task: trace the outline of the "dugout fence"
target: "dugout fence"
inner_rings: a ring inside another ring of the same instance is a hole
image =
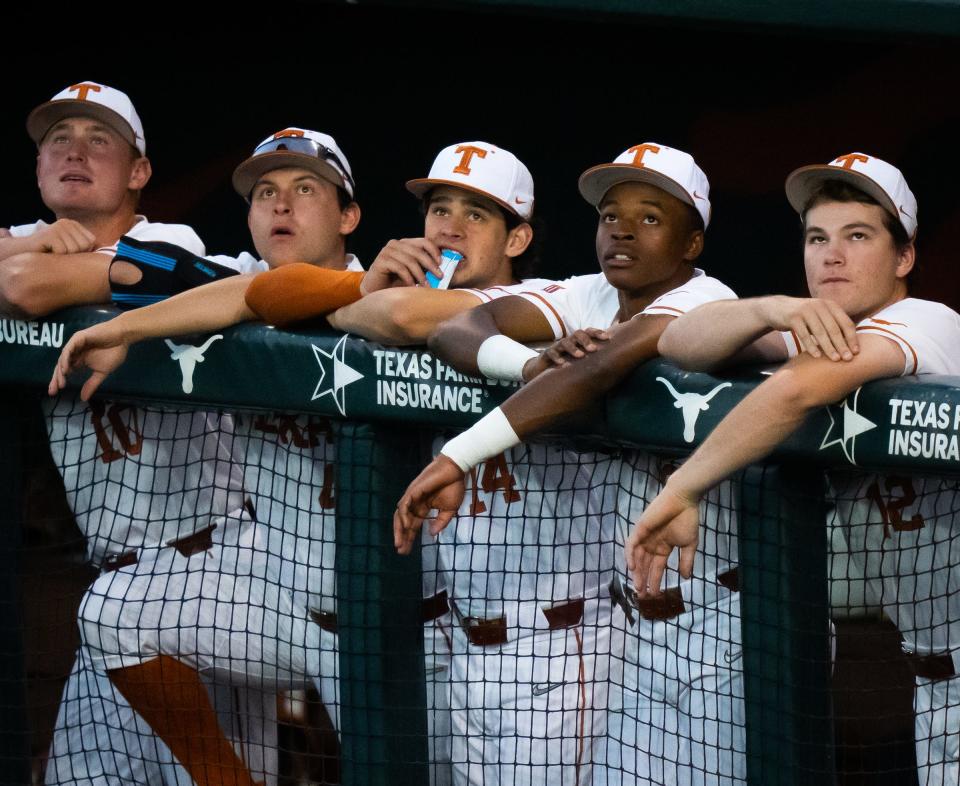
[[[439,687],[431,651],[445,636],[424,635],[424,620],[446,616],[454,647],[484,648],[469,632],[470,609],[427,608],[443,589],[423,579],[421,559],[396,555],[389,523],[395,503],[443,435],[463,428],[511,394],[510,385],[466,377],[421,350],[389,348],[320,330],[290,332],[245,325],[220,334],[144,343],[105,387],[99,408],[40,412],[40,395],[62,344],[75,330],[110,316],[110,309],[76,309],[33,323],[2,320],[0,345],[5,539],[0,547],[3,627],[0,732],[4,783],[43,782],[62,687],[74,655],[78,606],[88,642],[94,617],[86,587],[103,585],[103,598],[118,592],[118,580],[153,560],[140,548],[138,565],[107,573],[90,566],[89,541],[73,529],[70,514],[84,498],[89,509],[136,506],[148,468],[152,488],[168,488],[196,471],[198,493],[150,510],[176,524],[204,500],[227,496],[233,453],[192,456],[186,447],[211,437],[244,445],[243,492],[255,512],[238,514],[238,541],[215,543],[218,562],[197,579],[195,568],[144,568],[144,574],[187,575],[218,592],[229,575],[233,599],[277,612],[271,581],[285,581],[311,598],[301,606],[323,632],[308,641],[333,658],[335,670],[312,681],[259,678],[270,703],[258,766],[268,782],[426,783],[450,777],[429,764],[448,743],[457,777],[495,782],[492,771],[455,767],[476,754],[432,711],[444,690],[470,715],[471,692]],[[960,395],[957,379],[877,382],[813,416],[768,464],[747,469],[717,502],[718,520],[738,509],[739,553],[735,570],[739,633],[711,644],[689,635],[686,661],[719,660],[738,673],[743,689],[712,686],[683,727],[618,695],[629,669],[644,680],[644,653],[630,655],[632,629],[621,618],[643,611],[628,602],[620,607],[603,579],[572,625],[620,628],[627,640],[594,652],[609,663],[602,708],[574,690],[581,742],[556,748],[563,781],[634,783],[641,764],[611,750],[631,732],[638,751],[651,744],[646,728],[660,724],[652,782],[685,782],[676,773],[676,744],[694,758],[687,770],[703,783],[909,783],[917,779],[912,696],[918,673],[889,619],[891,602],[865,579],[843,529],[836,472],[882,473],[859,497],[874,501],[861,524],[881,529],[883,542],[923,528],[914,502],[936,496],[937,531],[949,531],[954,516]],[[594,509],[562,508],[568,529],[612,516],[620,529],[673,460],[689,452],[763,376],[752,370],[719,379],[654,362],[641,368],[609,398],[525,456],[529,465],[563,463],[556,494],[592,491]],[[129,753],[166,782],[183,782],[184,772],[127,728],[95,734],[95,719],[80,713],[79,752],[87,770],[47,770],[47,783],[111,782]],[[553,751],[549,720],[566,711],[563,704],[526,707],[527,731],[507,730],[485,750],[523,758],[511,782],[540,782]],[[544,493],[534,516],[503,514],[504,532],[526,531],[516,539],[475,550],[463,572],[523,575],[494,545],[543,550],[559,532],[541,525],[561,508]],[[243,682],[257,657],[221,642],[211,661],[194,652],[212,683]],[[227,559],[243,538],[245,515],[268,525],[264,551],[279,554],[277,571]],[[509,505],[517,479],[494,465],[473,475],[474,508]],[[94,473],[87,498],[56,487],[69,465],[120,466],[133,456],[140,474],[111,479]],[[580,554],[585,573],[618,572],[603,560],[622,560],[616,536],[603,537]],[[306,520],[312,534],[335,521],[335,551],[299,552],[291,542]],[[930,547],[947,555],[927,571],[935,582],[948,573],[957,547],[949,536]],[[272,616],[241,626],[293,647]],[[676,613],[660,608],[648,628],[676,641]],[[151,422],[180,424],[153,436],[174,446],[161,456],[149,453]],[[316,583],[335,568],[335,607],[317,600]],[[957,588],[948,580],[925,594],[947,610]],[[663,665],[689,684],[694,667],[668,660]],[[733,733],[708,722],[723,702],[733,709],[723,716]],[[546,651],[545,696],[552,688],[550,664],[564,653]],[[690,753],[690,739],[712,738],[708,752]],[[935,614],[923,618],[931,630],[951,627]],[[120,491],[95,499],[99,481]],[[317,562],[298,574],[297,555]],[[314,696],[314,710],[303,710],[303,696]],[[328,439],[336,454],[317,453]],[[287,650],[259,661],[294,657]],[[944,769],[928,762],[921,776]],[[270,736],[271,712],[281,721]],[[199,427],[195,411],[211,414]],[[929,734],[951,735],[950,724]],[[110,450],[126,457],[104,462]],[[699,602],[687,594],[687,613]],[[48,450],[60,472],[50,472]]]

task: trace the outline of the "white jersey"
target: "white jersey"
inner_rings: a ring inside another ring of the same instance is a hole
[[[960,481],[950,478],[923,477],[906,474],[869,474],[839,471],[830,473],[836,504],[831,524],[846,526],[851,558],[864,574],[868,599],[879,605],[897,626],[909,648],[921,653],[940,653],[960,649]],[[902,375],[942,374],[960,376],[960,315],[942,304],[908,297],[857,323],[857,332],[882,336],[897,344],[905,354]]]
[[[261,529],[266,553],[281,560],[270,560],[280,575],[270,577],[291,593],[297,607],[327,612],[335,612],[335,507],[334,480],[336,456],[331,425],[328,420],[310,414],[258,413],[241,413],[236,416],[236,455],[242,458],[245,489],[252,494],[257,521],[265,526]],[[233,260],[242,272],[256,272],[263,263],[245,252],[236,257],[211,257],[213,261],[229,265]],[[347,270],[363,271],[363,267],[354,255],[347,255]]]
[[[43,402],[52,456],[63,478],[68,503],[87,542],[88,557],[98,566],[106,557],[142,547],[159,546],[203,528],[243,504],[242,474],[232,461],[232,420],[228,417],[203,412],[168,410],[101,401],[85,404],[71,393]]]
[[[516,284],[489,287],[481,289],[469,288],[457,289],[457,291],[467,292],[474,295],[484,303],[490,302],[504,297],[522,294],[529,291],[538,291],[556,285],[556,281],[536,278],[538,279],[526,279]]]
[[[335,454],[331,425],[328,420],[309,414],[266,414],[245,412],[237,415],[237,455],[243,457],[244,485],[253,496],[253,502],[267,554],[281,559],[272,561],[281,575],[270,577],[279,581],[281,587],[292,592],[295,604],[300,608],[335,612],[335,494],[334,490]]]
[[[717,595],[716,576],[738,566],[738,554],[736,492],[737,480],[726,479],[710,490],[701,501],[699,507],[701,526],[700,541],[695,558],[692,580],[684,580],[679,573],[679,551],[674,549],[668,558],[663,583],[664,587],[680,587],[685,601],[694,605],[709,606],[715,602]],[[643,451],[629,451],[623,456],[617,504],[616,542],[618,554],[622,554],[626,541],[634,525],[647,506],[662,490],[669,476],[683,463],[684,459],[671,459],[654,455]],[[631,579],[622,560],[617,560],[621,581],[627,582]]]
[[[225,255],[207,255],[206,259],[224,266],[237,270],[241,275],[264,272],[268,270],[269,266],[265,261],[258,259],[247,252],[242,252],[236,257]]]
[[[593,502],[591,478],[602,464],[602,472],[609,473],[609,460],[598,460],[594,454],[578,454],[549,445],[523,444],[490,459],[468,473],[466,497],[456,517],[437,539],[437,566],[449,592],[463,615],[487,618],[505,615],[509,627],[536,628],[536,608],[582,597],[597,597],[601,585],[606,586],[613,563],[613,538],[603,538],[602,520]],[[518,284],[466,290],[485,302],[511,296],[548,291],[558,283],[544,279],[528,279]],[[439,451],[442,439],[433,446]]]
[[[518,293],[538,308],[549,323],[557,340],[579,329],[610,327],[616,320],[620,307],[618,290],[610,285],[603,273],[572,277],[537,290]],[[736,299],[736,293],[716,279],[705,275],[701,269],[695,269],[693,277],[683,284],[657,298],[637,315],[663,315],[676,317],[704,303],[724,299]]]
[[[202,412],[145,408],[110,402],[82,403],[75,394],[65,393],[54,399],[42,401],[53,460],[63,477],[67,501],[86,540],[88,556],[98,567],[106,557],[142,547],[158,546],[203,528],[243,503],[242,472],[232,464],[232,419]],[[205,248],[193,230],[183,225],[152,224],[141,215],[127,234],[139,240],[158,240],[174,243],[202,256]],[[22,238],[47,226],[42,220],[33,224],[11,227],[11,233]],[[115,254],[115,245],[98,249],[102,254]]]
[[[523,293],[523,297],[536,306],[549,322],[557,339],[586,327],[608,327],[616,321],[620,306],[618,293],[602,273],[574,277],[538,292]],[[736,523],[733,508],[733,486],[728,479],[707,495],[701,507],[703,527],[703,544],[698,551],[694,576],[711,579],[737,564]],[[617,547],[622,548],[632,526],[649,501],[657,497],[667,476],[678,464],[640,451],[631,451],[624,457],[620,485],[624,492],[620,495],[616,536]],[[637,315],[654,315],[679,316],[707,302],[737,298],[736,294],[720,281],[695,268],[693,278],[655,299]],[[685,590],[694,594],[688,600],[708,603],[712,581],[706,584],[683,584]],[[671,554],[665,579],[666,587],[682,584],[678,571],[678,553]],[[672,408],[673,401],[665,388],[650,395],[663,395],[666,410]]]
[[[647,466],[659,465],[660,460],[644,453],[622,463],[598,453],[577,453],[554,446],[522,444],[470,471],[467,498],[452,526],[455,536],[446,542],[441,535],[441,566],[448,571],[453,597],[483,607],[474,616],[489,617],[501,601],[537,600],[542,606],[594,593],[608,584],[624,544],[623,527],[615,524],[632,512],[617,511],[617,489],[625,487],[645,505],[661,488],[656,480],[638,493],[637,484],[647,484],[651,476]],[[502,295],[517,294],[540,308],[558,337],[586,327],[608,327],[618,318],[619,295],[602,274],[575,277],[562,282],[546,282],[537,289],[523,284]],[[737,297],[729,288],[698,270],[688,282],[656,299],[641,313],[678,315],[711,300]],[[722,520],[724,533],[713,552],[721,556],[709,566],[714,574],[732,561],[730,532],[736,532],[730,515]],[[456,550],[453,543],[472,544],[472,548]],[[731,493],[728,487],[715,493]]]
[[[960,375],[960,357],[951,341],[955,338],[960,327],[960,315],[942,303],[914,298],[906,298],[891,305],[872,316],[861,320],[856,327],[856,332],[884,337],[897,344],[904,354],[904,367],[901,376],[931,374]],[[781,332],[790,358],[799,354],[799,343],[793,331]]]
[[[424,526],[421,541],[422,580],[422,592],[425,599],[430,598],[442,591],[450,592],[452,588],[451,565],[450,554],[442,554],[439,542],[431,537]],[[467,292],[473,295],[484,304],[501,298],[516,295],[529,290],[536,290],[553,285],[555,281],[544,279],[527,279],[516,284],[495,286],[482,289],[468,288],[457,288],[457,292]],[[442,441],[435,446],[435,454],[442,445]],[[468,589],[461,581],[461,589]],[[470,597],[464,594],[463,598]]]
[[[256,519],[261,525],[262,548],[272,559],[270,581],[291,592],[297,608],[336,613],[336,584],[335,563],[336,545],[335,488],[334,484],[336,455],[332,427],[328,420],[310,414],[258,413],[243,412],[237,415],[235,454],[242,456],[245,488],[252,495]],[[424,564],[424,596],[433,596],[437,590],[432,584],[428,589],[427,575],[435,581],[436,569]]]
[[[488,618],[506,615],[508,627],[533,628],[536,624],[517,609],[525,602],[548,606],[581,597],[596,597],[609,582],[615,559],[610,517],[601,514],[612,512],[614,496],[595,493],[609,483],[611,459],[595,453],[576,453],[551,445],[523,443],[469,471],[466,496],[457,516],[439,537],[439,561],[452,596],[465,616]]]
[[[205,252],[204,245],[193,229],[185,225],[156,223],[149,222],[144,215],[137,215],[135,224],[125,234],[137,240],[144,241],[163,241],[177,245],[198,256],[203,256]],[[49,226],[45,221],[41,220],[31,224],[13,226],[8,229],[14,237],[27,237]],[[116,252],[118,239],[113,244],[95,249],[96,253],[102,253],[112,257]]]

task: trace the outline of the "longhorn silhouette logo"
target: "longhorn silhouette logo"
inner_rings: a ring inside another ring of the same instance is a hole
[[[707,394],[702,394],[690,392],[684,393],[677,391],[669,381],[662,377],[657,377],[656,381],[663,383],[675,400],[674,406],[682,411],[684,426],[683,436],[685,441],[689,443],[694,441],[695,435],[695,425],[700,413],[709,409],[709,402],[720,390],[733,386],[729,381],[719,385]]]
[[[191,394],[193,389],[193,374],[197,363],[204,362],[204,354],[215,341],[224,338],[220,333],[212,336],[199,347],[191,345],[178,345],[165,338],[165,343],[171,351],[171,359],[179,362],[182,375],[182,389],[184,393]]]

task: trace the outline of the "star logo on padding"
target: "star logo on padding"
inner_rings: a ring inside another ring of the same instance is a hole
[[[853,404],[852,408],[848,405],[849,397],[843,401],[842,405],[833,405],[826,408],[830,421],[830,425],[820,447],[820,451],[839,444],[846,458],[851,464],[856,465],[855,456],[855,443],[856,437],[877,427],[877,425],[857,412],[857,402],[861,388],[858,388],[853,395]]]
[[[335,346],[332,352],[326,352],[315,345],[311,345],[315,357],[320,368],[321,375],[311,399],[316,400],[324,396],[329,395],[333,398],[342,416],[346,416],[344,388],[365,376],[344,362],[345,343],[348,336],[343,336]],[[324,359],[328,361],[332,379],[328,384],[327,389],[321,390],[328,377],[328,371]]]

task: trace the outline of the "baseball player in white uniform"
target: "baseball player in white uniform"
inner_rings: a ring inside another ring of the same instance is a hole
[[[800,168],[787,178],[787,197],[803,218],[805,268],[812,299],[773,297],[704,306],[676,323],[661,339],[661,351],[688,367],[706,370],[731,357],[791,360],[731,412],[691,458],[671,476],[659,498],[642,515],[627,544],[627,561],[645,594],[657,594],[664,563],[674,546],[681,547],[681,573],[688,574],[699,534],[695,501],[720,479],[744,465],[761,459],[798,426],[807,412],[840,399],[872,379],[905,375],[960,373],[956,353],[960,332],[960,315],[943,305],[908,297],[908,277],[914,265],[917,203],[899,170],[884,161],[862,153],[850,153],[827,164]],[[921,784],[958,782],[957,637],[956,561],[954,557],[956,484],[945,479],[884,476],[831,472],[836,503],[832,523],[846,528],[852,559],[864,573],[869,591],[899,629],[917,677],[915,700],[917,756]],[[709,327],[714,329],[696,348],[686,343]]]
[[[652,142],[632,147],[613,162],[590,169],[580,179],[581,194],[601,211],[597,243],[603,274],[580,276],[538,291],[502,299],[442,326],[430,343],[442,355],[466,372],[478,371],[495,378],[529,379],[554,364],[595,351],[590,358],[543,375],[503,406],[504,414],[523,401],[522,415],[531,415],[536,425],[507,415],[511,434],[497,442],[486,435],[491,419],[503,421],[499,410],[443,448],[443,455],[414,482],[401,502],[395,529],[402,550],[409,541],[408,527],[416,528],[428,501],[448,512],[456,501],[432,496],[447,483],[456,483],[468,469],[474,486],[478,472],[470,468],[487,458],[484,474],[488,473],[489,457],[564,411],[577,409],[655,351],[656,339],[666,323],[693,306],[735,294],[721,283],[693,268],[709,218],[708,181],[689,155]],[[625,480],[620,477],[620,465],[593,456],[579,458],[558,448],[523,445],[504,454],[515,459],[539,453],[524,484],[517,483],[518,503],[525,488],[537,489],[526,521],[499,525],[521,542],[538,537],[541,549],[517,550],[519,579],[510,573],[503,589],[499,581],[486,588],[482,562],[474,559],[473,587],[454,588],[451,596],[493,606],[501,597],[537,600],[520,604],[531,620],[517,642],[495,651],[474,641],[452,667],[453,696],[461,680],[477,695],[472,703],[464,704],[463,731],[475,750],[468,751],[465,773],[471,782],[480,782],[480,775],[499,780],[536,780],[556,774],[564,782],[588,782],[592,778],[590,765],[605,761],[606,706],[620,706],[620,695],[607,696],[607,682],[620,683],[623,667],[623,613],[612,629],[608,586],[614,578],[614,543],[619,539],[611,491],[625,482],[636,502],[651,498],[659,487],[654,457],[638,456],[623,463]],[[485,552],[478,547],[478,529],[469,517],[469,499],[460,507],[453,533],[452,556]],[[654,623],[641,623],[640,638],[628,635],[627,678],[637,692],[637,642],[656,640]],[[571,626],[549,632],[553,609],[578,604],[585,611]],[[527,340],[560,339],[559,353],[545,359],[509,337]],[[458,457],[457,467],[444,466],[459,446],[473,444],[471,456]],[[545,496],[552,503],[537,511],[540,489],[558,490]],[[590,363],[590,382],[575,376],[582,363]],[[603,767],[592,767],[593,780],[605,780]],[[439,465],[442,475],[419,485]],[[728,561],[729,548],[718,549],[719,561]],[[510,700],[498,701],[497,691],[510,691]],[[522,462],[509,477],[523,477]],[[499,554],[495,564],[514,564]],[[498,458],[505,476],[510,463]],[[568,555],[588,554],[586,563]],[[649,773],[645,761],[634,765]],[[564,474],[580,475],[564,483]],[[725,540],[728,522],[717,540]],[[523,586],[537,578],[541,586]]]
[[[865,580],[865,594],[871,604],[880,606],[900,632],[907,662],[917,676],[914,702],[916,752],[919,783],[925,786],[960,784],[960,653],[960,598],[953,588],[960,577],[960,568],[955,553],[960,537],[960,492],[956,479],[899,474],[877,475],[839,471],[830,473],[831,493],[836,503],[829,523],[845,531],[851,563]],[[942,304],[908,297],[857,323],[857,334],[882,336],[896,343],[905,353],[904,375],[940,374],[960,377],[960,358],[957,353],[960,325],[958,314]]]
[[[732,484],[724,483],[702,502],[705,544],[691,579],[684,580],[672,564],[667,583],[668,594],[664,602],[640,601],[630,586],[622,562],[617,558],[612,592],[618,603],[611,621],[616,631],[616,651],[612,682],[623,687],[609,698],[607,751],[598,755],[593,783],[742,783],[745,776],[745,753],[742,674],[739,664],[740,646],[736,521]],[[563,282],[560,288],[538,298],[527,296],[553,324],[557,340],[587,327],[616,325],[619,304],[616,291],[600,273]],[[632,524],[679,463],[638,451],[628,451],[619,465],[616,521],[606,521],[620,553]],[[736,298],[730,288],[696,268],[692,279],[652,301],[640,314],[676,317],[706,302]],[[698,193],[708,194],[705,177]]]
[[[423,200],[426,216],[424,238],[391,242],[383,252],[399,259],[420,259],[423,266],[435,249],[450,248],[462,255],[447,290],[401,289],[383,290],[335,313],[330,321],[337,326],[389,344],[422,342],[444,318],[521,291],[538,290],[554,282],[540,279],[524,279],[524,257],[531,241],[529,220],[534,210],[534,182],[526,166],[511,152],[482,141],[453,144],[438,153],[427,177],[407,182],[408,190]],[[518,619],[514,612],[522,606],[535,611],[535,604],[523,603],[523,592],[534,591],[529,597],[544,597],[543,589],[536,595],[537,578],[533,575],[520,593],[509,578],[516,570],[510,561],[518,549],[506,546],[505,523],[526,505],[554,505],[552,496],[537,491],[542,486],[534,481],[544,457],[534,447],[524,455],[495,457],[475,479],[473,497],[467,501],[462,523],[469,530],[479,519],[492,530],[476,548],[461,542],[423,539],[421,551],[425,596],[438,590],[453,599],[453,613],[435,621],[436,636],[425,644],[434,654],[434,704],[452,707],[452,719],[435,713],[432,732],[435,757],[453,763],[453,779],[458,782],[473,757],[466,747],[497,745],[498,740],[473,740],[461,722],[467,706],[481,706],[485,682],[479,674],[467,675],[450,667],[450,653],[467,648],[464,627],[471,617],[496,616],[483,613],[481,598],[498,596],[501,608],[509,606],[513,639],[517,625],[531,627],[532,619]],[[503,751],[505,756],[529,756],[530,740],[504,727],[501,734],[505,745],[516,744],[516,752]],[[555,480],[564,485],[583,484],[582,474],[574,467],[557,473]],[[470,572],[469,566],[482,564],[489,565],[489,573]],[[480,595],[472,589],[486,581],[485,591]],[[552,581],[552,570],[540,578],[540,583]],[[443,782],[451,782],[448,763]],[[585,555],[580,551],[572,558],[583,561]]]
[[[124,679],[122,689],[133,694],[135,706],[151,707],[151,691],[158,695],[154,708],[166,700],[169,680],[164,668],[174,667],[181,680],[196,681],[198,672],[224,678],[220,681],[274,694],[281,688],[300,688],[313,677],[336,724],[336,630],[324,624],[325,608],[334,600],[332,505],[332,447],[325,428],[310,417],[242,415],[231,454],[239,458],[233,469],[245,473],[244,486],[255,495],[255,504],[236,518],[256,517],[234,540],[216,543],[195,559],[174,549],[162,550],[93,584],[80,608],[81,627],[99,670]],[[273,267],[298,261],[349,270],[360,269],[357,260],[345,251],[345,239],[360,219],[348,162],[332,137],[305,129],[287,128],[265,139],[234,173],[234,186],[250,203],[249,224],[256,248]],[[192,291],[157,305],[122,315],[136,336],[182,333],[181,315],[201,306]],[[210,752],[193,750],[184,734],[147,711],[146,716],[198,782]],[[262,747],[273,747],[272,760],[257,769],[250,760],[221,762],[225,778],[276,777],[275,708],[264,724]],[[203,299],[204,320],[221,318],[237,309],[237,292],[210,288]],[[216,256],[214,260],[251,271],[267,265],[244,254],[238,261]],[[161,685],[130,685],[143,668],[160,670]],[[196,707],[198,714],[207,716],[210,707]],[[220,756],[228,755],[220,740]]]
[[[44,201],[58,220],[10,227],[0,239],[0,303],[6,312],[25,317],[39,316],[64,305],[110,301],[109,267],[120,236],[174,243],[203,255],[202,241],[187,226],[152,223],[135,212],[139,194],[150,176],[142,124],[128,96],[114,88],[89,81],[69,86],[30,114],[26,128],[38,146],[38,181]],[[242,477],[230,464],[229,446],[220,442],[220,418],[206,413],[168,413],[109,402],[84,405],[74,396],[64,395],[43,404],[54,462],[63,476],[68,502],[86,542],[90,562],[108,572],[145,550],[181,540],[183,549],[198,548],[205,540],[213,518],[242,503]],[[47,783],[140,782],[189,782],[168,751],[105,678],[94,671],[82,650],[65,687],[46,770]]]

